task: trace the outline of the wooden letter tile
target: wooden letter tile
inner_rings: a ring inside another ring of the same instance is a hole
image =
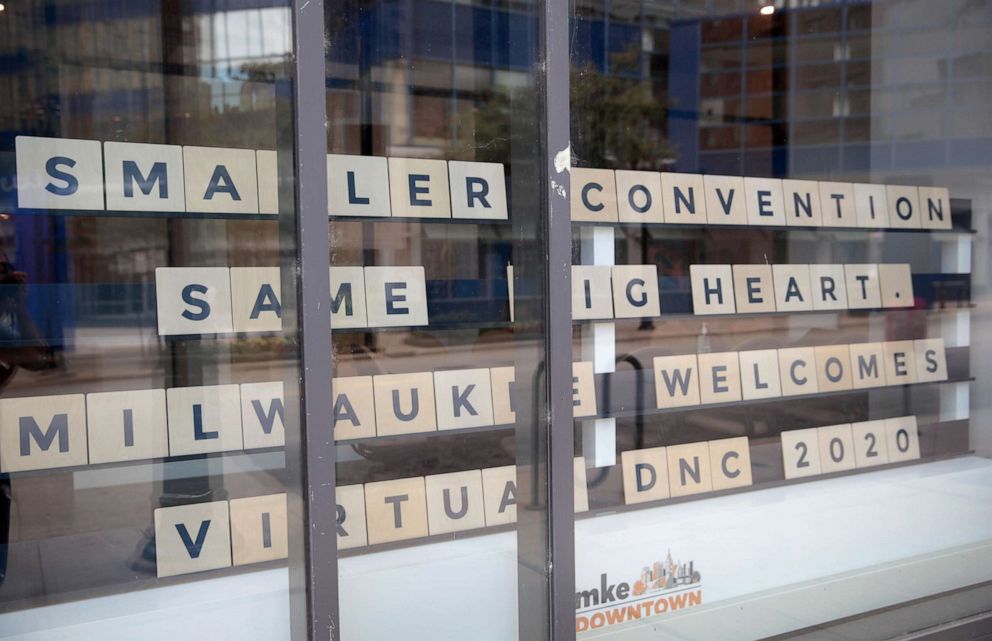
[[[785,478],[789,479],[820,475],[820,456],[818,434],[818,428],[809,428],[800,430],[782,431],[781,440]]]
[[[899,462],[920,459],[920,447],[916,416],[905,416],[903,417],[885,419],[888,453],[890,462]]]
[[[653,362],[653,369],[655,384],[657,404],[658,408],[669,408],[689,406],[700,404],[699,377],[696,354],[681,355],[654,357]]]
[[[919,187],[918,192],[921,211],[921,227],[927,229],[951,229],[952,225],[949,192],[948,188],[936,187]]]
[[[944,341],[940,338],[918,340],[914,341],[914,349],[916,356],[916,382],[924,382],[943,381],[948,379]]]
[[[242,413],[243,445],[246,450],[259,448],[280,447],[285,446],[284,403],[283,381],[274,381],[261,383],[241,384],[240,391]]]
[[[615,174],[619,217],[619,222],[646,223],[664,223],[661,177],[658,172],[617,170]]]
[[[864,184],[854,184],[855,203],[859,227],[872,228],[889,228],[889,211],[886,186],[882,185]]]
[[[574,320],[613,319],[613,303],[610,266],[594,266],[576,265],[571,267],[572,276],[571,280],[572,294],[572,316]]]
[[[268,150],[256,150],[256,165],[259,213],[274,215],[279,213],[279,199],[278,155],[276,151]]]
[[[822,219],[819,186],[816,181],[802,180],[783,180],[783,185],[787,226],[819,227],[823,225]]]
[[[741,401],[741,379],[738,352],[724,352],[722,353],[712,353],[698,354],[699,379],[701,404],[710,404]]]
[[[229,269],[225,267],[193,268],[175,268],[161,267],[155,269],[158,335],[175,335],[228,333],[233,331]]]
[[[752,482],[752,477],[749,444],[747,437],[739,437],[708,441],[713,491],[750,486]]]
[[[669,224],[707,224],[707,210],[704,186],[703,176],[698,174],[674,173],[661,173],[661,185],[663,196],[665,222]]]
[[[374,437],[377,433],[377,429],[373,388],[373,378],[368,376],[334,378],[332,382],[333,404],[333,424],[334,440],[341,441]],[[410,400],[408,396],[405,400],[401,392],[400,396],[401,402]]]
[[[182,147],[174,145],[111,142],[105,142],[103,156],[106,180],[106,201],[108,210],[131,211],[185,212],[185,191],[183,179]]]
[[[909,264],[878,264],[878,273],[882,307],[889,308],[914,307],[914,296],[911,269]]]
[[[585,461],[583,457],[574,457],[573,462],[574,500],[574,513],[581,513],[589,510],[588,497],[588,488]]]
[[[887,385],[885,377],[885,357],[881,342],[863,343],[849,345],[852,380],[852,388],[857,389],[864,389],[883,386]]]
[[[369,327],[425,326],[429,323],[428,316],[425,274],[423,266],[410,266],[402,267],[391,266],[387,267],[365,267],[365,279],[368,322]]]
[[[331,318],[332,328],[339,329],[368,327],[366,296],[365,273],[364,268],[360,266],[331,266],[329,272],[330,278]]]
[[[411,478],[369,483],[364,485],[369,544],[377,544],[428,536],[427,508],[424,477]]]
[[[613,170],[580,168],[572,167],[570,173],[571,195],[571,220],[582,222],[618,222],[617,197],[615,178]]]
[[[167,407],[170,456],[180,456],[239,450],[243,449],[242,416],[239,385],[224,385],[167,389]]]
[[[780,179],[745,177],[744,180],[747,210],[749,223],[756,226],[786,226],[785,204],[782,183]]]
[[[775,312],[776,308],[774,283],[771,265],[756,265],[733,265],[733,287],[735,296],[737,313],[742,314]]]
[[[828,227],[858,227],[858,220],[853,183],[827,182],[819,182],[821,206],[823,217],[823,226]]]
[[[781,264],[772,266],[775,289],[776,311],[786,312],[808,311],[812,310],[813,297],[810,282],[810,273],[808,265]]]
[[[425,478],[429,532],[434,535],[486,527],[481,470],[466,471],[429,476]]]
[[[625,451],[621,453],[621,459],[625,504],[634,504],[665,499],[670,497],[668,482],[667,453],[665,446],[646,449]]]
[[[26,136],[15,136],[17,193],[18,207],[36,209],[104,210],[104,188],[101,146],[100,141]]]
[[[377,434],[383,436],[433,431],[437,430],[433,376],[431,372],[383,375],[373,377]]]
[[[839,264],[832,265],[809,265],[810,281],[812,292],[813,309],[818,311],[829,310],[842,310],[848,308],[848,296],[846,288],[846,278],[844,266]]]
[[[669,482],[671,497],[677,497],[712,491],[712,485],[710,465],[710,456],[707,442],[692,443],[672,446],[667,447]]]
[[[690,265],[690,276],[694,315],[735,314],[735,295],[733,281],[733,274],[731,265]]]
[[[383,157],[328,154],[327,159],[328,191],[328,213],[332,216],[352,216],[387,217],[391,215],[389,180],[387,159]]]
[[[155,549],[158,578],[228,567],[232,564],[228,501],[217,501],[154,509]]]
[[[492,526],[512,523],[516,522],[517,501],[516,466],[510,465],[499,467],[482,469],[482,475],[486,526]]]
[[[490,372],[487,368],[473,369],[434,371],[434,383],[438,428],[440,430],[457,429],[494,425]]]
[[[236,149],[183,146],[183,160],[186,206],[187,212],[210,213],[259,214],[256,160],[255,150],[250,149]]]
[[[231,545],[234,566],[288,558],[287,494],[278,494],[230,500],[230,511]]]
[[[391,212],[393,217],[436,218],[451,218],[451,211],[447,164],[445,160],[400,158],[392,157],[388,159]]]
[[[820,346],[814,348],[815,357],[817,364],[817,385],[819,393],[846,390],[852,389],[853,379],[850,358],[849,345],[843,344],[842,345]]]
[[[887,197],[889,208],[889,223],[891,228],[921,228],[921,218],[920,201],[918,188],[914,186],[887,185]]]
[[[790,348],[778,350],[780,378],[783,396],[789,396],[818,393],[817,367],[814,347],[802,347],[800,348]]]
[[[456,219],[503,220],[508,219],[508,214],[504,168],[501,163],[481,162],[448,161],[448,165],[450,184],[452,217]]]
[[[881,296],[877,264],[845,264],[846,287],[848,296],[848,308],[853,309],[875,309],[881,307]]]
[[[364,487],[360,484],[336,488],[336,513],[337,545],[338,549],[348,549],[367,546],[368,542],[366,520]]]
[[[278,332],[282,330],[282,316],[280,271],[279,267],[239,267],[230,269],[231,302],[232,308],[233,326],[234,332]]]
[[[577,418],[582,417],[594,416],[598,413],[593,366],[592,361],[583,361],[581,362],[573,362],[572,366],[573,372],[573,417]]]
[[[774,398],[782,396],[777,349],[746,351],[739,352],[740,369],[742,396],[744,400]]]
[[[0,400],[0,471],[5,473],[72,466],[86,465],[88,461],[85,396],[80,394],[32,397],[10,398]]]
[[[613,304],[616,318],[630,318],[653,317],[661,315],[660,306],[657,267],[653,265],[621,265],[612,267],[613,291]]]
[[[817,435],[819,442],[821,473],[829,473],[854,469],[856,465],[856,461],[851,424],[841,424],[817,428]]]
[[[852,435],[854,443],[855,462],[857,468],[862,468],[885,464],[889,462],[887,444],[887,433],[884,420],[876,420],[856,423],[852,424]]]
[[[516,415],[514,410],[513,393],[513,385],[515,381],[515,366],[490,368],[490,375],[492,391],[493,413],[494,425],[512,425],[516,423]]]
[[[744,179],[736,176],[726,176],[704,175],[704,186],[706,198],[707,220],[708,224],[735,225],[748,225],[748,216],[745,201]]]
[[[882,344],[883,348],[885,367],[885,376],[887,385],[896,385],[912,383],[916,383],[916,356],[913,340],[886,342]]]
[[[89,460],[91,464],[161,458],[169,456],[166,414],[166,396],[164,388],[115,392],[91,393],[86,396],[86,426],[88,434]]]

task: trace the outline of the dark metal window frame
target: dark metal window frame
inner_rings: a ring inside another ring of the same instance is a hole
[[[329,640],[340,639],[335,496],[335,448],[329,418],[332,414],[332,352],[330,318],[329,249],[329,221],[327,213],[324,0],[293,0],[293,174],[297,213],[295,217],[297,318],[302,363],[299,384],[302,435],[298,450],[302,490],[290,499],[291,516],[296,508],[303,514],[299,535],[290,537],[303,547],[290,553],[290,607],[294,639]],[[535,641],[534,630],[555,641],[574,641],[574,499],[573,476],[574,428],[572,408],[570,281],[571,259],[571,224],[569,214],[569,0],[540,0],[535,9],[538,34],[538,59],[534,69],[541,106],[539,152],[545,162],[539,163],[540,235],[546,261],[543,270],[545,340],[544,345],[544,376],[535,398],[548,418],[533,426],[540,454],[527,471],[546,509],[536,517],[542,523],[518,523],[523,538],[539,531],[547,538],[541,547],[518,545],[518,566],[529,568],[529,575],[538,577],[538,586],[518,584],[521,594],[535,587],[544,593],[539,607],[520,607],[520,638]]]

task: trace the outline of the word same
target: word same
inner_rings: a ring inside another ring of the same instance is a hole
[[[915,415],[902,417],[781,432],[781,440],[785,479],[798,478],[919,459],[920,449],[917,421]]]
[[[179,335],[238,332],[242,333],[282,331],[280,271],[278,267],[165,267],[155,269],[158,335]],[[330,268],[332,326],[336,328],[423,326],[429,324],[425,275],[423,266],[394,267],[335,266]]]
[[[431,371],[423,372],[335,378],[333,382],[333,414],[334,436],[337,441],[498,425],[510,425],[516,422],[513,389],[515,369],[512,365],[503,367]],[[573,362],[573,417],[585,417],[595,415],[597,411],[593,366],[591,361]]]
[[[159,508],[154,511],[155,551],[158,578],[288,558],[287,494],[270,495]]]
[[[269,382],[161,389],[153,389],[0,399],[0,471],[5,473],[202,454],[285,446],[283,383]]]
[[[844,310],[913,307],[914,297],[911,270],[909,264],[858,264],[770,265],[690,265],[690,277],[694,314],[699,315]]]
[[[779,179],[600,169],[571,168],[571,220],[580,222],[821,227],[852,227],[910,229],[952,229],[949,193],[946,188]]]
[[[246,215],[279,213],[278,155],[276,151],[133,143],[22,136],[15,138],[19,208],[52,210],[178,212]],[[495,163],[339,155],[326,156],[330,216],[442,218],[500,220],[508,218],[504,165]]]
[[[653,362],[657,405],[660,409],[860,389],[914,383],[934,382],[947,380],[946,354],[943,339],[914,340],[802,347],[734,352],[690,354],[654,357]]]
[[[518,492],[515,465],[385,481],[336,488],[338,549],[345,549],[515,523]],[[574,511],[578,513],[588,511],[588,500],[585,462],[581,456],[573,459],[574,481]]]
[[[750,486],[752,478],[749,445],[747,437],[738,437],[670,446],[626,451],[621,454],[621,459],[625,504],[633,504],[714,491]]]

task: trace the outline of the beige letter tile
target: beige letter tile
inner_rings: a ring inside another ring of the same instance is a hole
[[[80,394],[32,397],[10,398],[0,400],[0,471],[5,473],[72,466],[86,465],[88,461],[85,396]]]
[[[884,420],[876,420],[856,423],[852,424],[852,433],[854,445],[856,468],[864,468],[888,463],[887,434]]]
[[[230,269],[233,328],[235,332],[277,332],[282,330],[282,318],[280,271],[279,267],[238,267]]]
[[[387,327],[420,326],[428,325],[428,318],[425,273],[423,266],[391,267],[365,267],[366,296],[369,327]]]
[[[737,352],[697,354],[700,376],[700,396],[702,405],[710,404],[741,401],[741,380],[739,366],[739,358]]]
[[[155,269],[158,335],[173,335],[229,333],[233,330],[229,268],[224,267],[194,268],[177,268],[161,267]]]
[[[481,470],[466,471],[429,476],[425,478],[429,532],[434,535],[486,527]]]
[[[224,385],[167,389],[167,406],[170,456],[178,456],[243,450],[242,413],[239,385]]]
[[[821,473],[829,473],[855,469],[856,463],[851,424],[841,424],[817,428],[817,435],[819,442]]]
[[[629,505],[669,498],[667,456],[665,446],[646,449],[625,451],[621,453],[621,459],[624,493],[624,502]]]
[[[818,428],[809,428],[800,430],[782,431],[781,440],[785,478],[789,479],[820,475],[820,456],[818,434]]]
[[[748,486],[752,485],[752,477],[749,445],[747,437],[739,437],[708,441],[713,491],[722,490]]]
[[[905,416],[903,417],[885,419],[888,453],[890,462],[899,462],[920,459],[920,450],[917,420],[915,416]]]
[[[336,511],[337,545],[338,549],[348,549],[366,546],[368,542],[366,520],[364,487],[360,484],[336,488]]]
[[[86,428],[88,433],[89,463],[95,464],[169,457],[166,412],[166,396],[164,388],[115,392],[93,393],[86,395]]]
[[[339,441],[376,437],[377,431],[373,385],[373,377],[369,376],[334,378],[332,382],[333,404],[333,424],[334,440]],[[400,394],[400,402],[409,402],[409,395],[405,398]],[[391,407],[392,400],[388,399]]]
[[[284,405],[283,381],[268,382],[245,384],[240,385],[244,450],[285,446]]]
[[[512,399],[512,386],[515,381],[515,366],[490,368],[490,375],[492,391],[494,425],[512,425],[516,423],[516,416]]]
[[[456,219],[503,220],[508,219],[508,214],[504,168],[501,163],[479,162],[449,161],[448,165],[450,182],[452,217]]]
[[[174,145],[110,142],[102,144],[106,181],[106,201],[108,210],[133,211],[185,212],[185,191],[183,179],[182,147]],[[71,171],[76,173],[76,166]]]
[[[393,217],[434,218],[451,218],[451,211],[447,164],[445,160],[401,158],[392,157],[388,159],[391,212]]]
[[[848,308],[853,309],[875,309],[881,307],[881,296],[877,265],[873,264],[845,264],[846,287],[848,296]]]
[[[817,367],[814,347],[802,347],[800,348],[790,348],[778,350],[780,378],[783,396],[789,396],[818,393]]]
[[[255,214],[259,213],[257,175],[255,150],[249,149],[238,149],[183,146],[183,160],[186,206],[187,212],[212,213]]]
[[[231,544],[234,566],[288,558],[287,494],[270,495],[230,500],[230,511]]]
[[[438,430],[458,429],[494,425],[490,373],[487,368],[473,369],[434,371],[434,383]]]
[[[944,342],[942,338],[914,340],[914,349],[916,356],[916,382],[925,382],[944,381],[948,379]]]
[[[581,362],[573,362],[572,366],[573,372],[573,417],[577,418],[582,417],[594,416],[598,413],[593,366],[592,361],[583,361]]]
[[[882,342],[885,365],[885,376],[887,385],[896,385],[912,383],[916,383],[916,356],[913,340],[902,341]]]
[[[847,390],[852,389],[853,379],[850,360],[850,352],[848,344],[820,346],[814,348],[815,357],[817,364],[817,384],[819,393]]]
[[[228,501],[217,501],[154,509],[155,547],[158,578],[228,567],[232,564]]]
[[[858,227],[858,218],[853,183],[831,182],[820,182],[819,187],[824,227]]]
[[[951,229],[952,225],[949,192],[948,188],[936,187],[918,187],[918,193],[921,210],[921,227],[927,229]]]
[[[812,302],[813,297],[809,277],[810,273],[808,265],[779,264],[772,267],[775,286],[775,298],[777,312],[788,312],[809,311],[813,309]]]
[[[731,265],[690,265],[690,276],[694,315],[735,314],[735,295],[733,283],[733,274]]]
[[[615,174],[618,205],[619,221],[633,223],[664,223],[664,218],[661,179],[660,173],[645,171],[633,171],[617,170]]]
[[[813,309],[819,311],[848,309],[848,296],[846,288],[846,279],[844,266],[839,264],[832,265],[809,265],[810,281],[812,292]]]
[[[819,186],[816,181],[802,180],[783,180],[783,185],[787,225],[791,226],[814,227],[819,227],[823,225],[822,219]]]
[[[383,157],[328,154],[327,159],[328,191],[328,213],[332,216],[352,216],[389,217],[391,213],[389,175],[387,159]]]
[[[878,264],[878,273],[882,307],[889,308],[914,307],[914,296],[911,269],[909,264]]]
[[[437,430],[433,376],[431,372],[403,374],[381,375],[373,377],[377,434],[383,436],[433,431]]]
[[[853,389],[863,389],[886,386],[885,371],[885,358],[881,342],[873,343],[862,343],[849,345],[851,363],[852,385]]]
[[[573,167],[570,172],[571,196],[571,220],[581,222],[618,222],[617,197],[615,178],[613,170],[580,168]]]
[[[771,265],[756,265],[733,265],[733,286],[736,302],[736,309],[739,314],[776,312],[775,292]]]
[[[424,477],[411,478],[369,483],[365,485],[366,508],[369,544],[377,544],[428,536],[428,523]]]
[[[786,221],[784,197],[781,179],[744,177],[744,181],[749,224],[757,226],[786,226]]]
[[[652,360],[657,402],[657,408],[670,408],[696,405],[700,404],[699,377],[696,354],[656,357]]]
[[[889,228],[889,211],[886,186],[882,185],[868,184],[854,184],[855,201],[859,227],[870,228]]]
[[[889,223],[891,228],[921,228],[921,220],[920,202],[918,188],[914,186],[887,185],[887,196],[889,207]]]
[[[749,220],[745,203],[744,179],[736,176],[726,176],[704,175],[704,186],[706,197],[707,220],[708,224],[735,225],[747,225]]]
[[[572,293],[572,316],[574,320],[613,319],[613,303],[610,266],[594,266],[576,265],[571,267],[572,275],[571,281]]]
[[[485,520],[487,526],[493,526],[507,524],[516,522],[517,503],[516,466],[510,465],[499,467],[482,469],[482,476],[485,507]]]
[[[366,300],[365,269],[360,266],[332,266],[329,271],[330,277],[331,317],[332,328],[339,329],[368,327],[367,307]]]
[[[616,318],[630,318],[653,317],[660,315],[660,304],[657,271],[656,265],[621,265],[612,267],[613,289],[613,304]]]
[[[669,488],[672,497],[677,497],[712,491],[712,483],[710,465],[710,456],[707,442],[692,443],[672,446],[667,447],[669,482]]]
[[[661,173],[661,185],[663,196],[665,222],[669,224],[707,224],[707,211],[704,187],[703,176],[698,174],[674,173]]]
[[[774,398],[781,396],[781,387],[777,349],[746,351],[739,352],[740,369],[742,396],[744,400]]]

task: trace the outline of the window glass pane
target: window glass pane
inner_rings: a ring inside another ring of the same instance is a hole
[[[542,202],[539,88],[535,71],[537,12],[531,3],[385,2],[327,1],[330,226],[335,415],[333,421],[337,452],[338,531],[341,632],[345,639],[539,639],[547,636],[546,519],[535,481],[541,459],[538,437],[547,419],[543,391],[545,273]],[[589,63],[622,74],[637,73],[642,63],[639,32],[622,25],[637,18],[618,5],[614,10],[623,20],[610,35],[614,44]]]
[[[599,63],[612,44],[584,35],[614,33],[617,18],[578,1],[572,43],[571,134],[572,138],[573,350],[576,371],[590,371],[592,391],[576,388],[575,454],[583,457],[589,507],[576,521],[576,628],[579,639],[710,639],[823,638],[886,639],[943,624],[988,609],[992,437],[987,428],[988,348],[981,335],[988,313],[989,109],[992,66],[986,64],[992,9],[975,2],[712,2],[644,1],[622,21],[630,42],[638,29],[653,62],[630,74]]]
[[[289,638],[290,620],[287,556],[302,549],[297,454],[284,443],[299,440],[298,343],[295,322],[295,259],[290,83],[291,13],[279,2],[25,2],[5,2],[0,14],[0,384],[0,636],[27,639]]]

